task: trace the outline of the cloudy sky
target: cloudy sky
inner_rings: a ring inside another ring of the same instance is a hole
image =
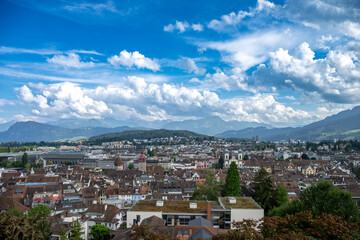
[[[147,121],[197,119],[210,116],[219,116],[225,120],[251,121],[262,122],[278,126],[297,126],[306,124],[360,104],[360,0],[288,0],[284,1],[248,0],[237,1],[229,0],[168,1],[162,0],[86,1],[55,0],[51,1],[33,0],[0,1],[0,122],[32,120],[44,122],[70,118],[95,119],[112,118],[120,121],[139,120]]]

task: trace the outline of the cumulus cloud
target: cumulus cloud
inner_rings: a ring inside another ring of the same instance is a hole
[[[289,51],[281,48],[270,54],[271,59],[268,66],[262,65],[254,72],[252,77],[255,84],[270,84],[284,88],[291,88],[317,94],[326,101],[338,103],[349,103],[360,102],[360,70],[358,61],[359,53],[356,51],[344,51],[345,48],[337,50],[332,50],[328,52],[325,58],[315,59],[315,54],[310,48],[308,43],[304,42],[290,55]],[[355,48],[352,44],[351,47]]]
[[[20,101],[33,106],[32,113],[38,116],[53,118],[67,118],[71,117],[82,118],[99,118],[108,113],[111,113],[111,109],[101,100],[95,100],[86,95],[81,87],[73,83],[66,82],[64,83],[46,85],[37,85],[39,89],[31,89],[25,85],[16,89]],[[39,93],[34,94],[33,90]]]
[[[228,91],[243,90],[249,92],[255,93],[256,90],[249,86],[246,82],[247,76],[245,72],[238,68],[233,68],[229,73],[225,73],[225,72],[218,68],[215,73],[210,73],[206,74],[205,78],[201,80],[197,79],[192,79],[192,82],[199,84],[198,88],[206,90],[211,90],[224,89]]]
[[[256,8],[252,9],[249,10],[251,11],[243,11],[241,10],[237,12],[239,13],[232,12],[228,14],[221,16],[221,20],[213,19],[207,26],[207,27],[214,30],[219,31],[219,32],[224,30],[229,26],[234,26],[238,24],[242,21],[247,17],[254,17],[258,12],[266,10],[271,9],[275,7],[274,3],[270,2],[266,0],[258,0]]]
[[[175,24],[170,24],[166,26],[164,26],[163,30],[167,32],[173,32],[174,30],[178,30],[178,32],[182,33],[186,31],[191,29],[194,31],[200,32],[203,31],[203,25],[199,23],[195,24],[195,23],[190,24],[186,21],[183,22],[179,21],[176,20]]]
[[[304,111],[294,109],[276,101],[272,94],[256,94],[248,96],[221,99],[217,93],[207,90],[201,90],[165,83],[161,84],[149,83],[144,78],[131,76],[124,78],[124,86],[116,86],[112,85],[89,88],[82,87],[76,84],[67,82],[47,85],[42,84],[29,86],[25,85],[17,90],[19,100],[25,104],[29,105],[32,115],[44,118],[66,118],[70,117],[85,118],[98,118],[111,117],[117,119],[137,119],[149,121],[156,120],[174,120],[204,117],[212,115],[216,115],[228,120],[232,120],[264,122],[274,124],[291,123],[312,121],[314,116]]]
[[[157,71],[160,70],[160,66],[157,59],[151,59],[146,57],[142,54],[141,54],[137,51],[131,52],[127,52],[126,50],[122,50],[119,55],[115,55],[109,58],[108,57],[108,62],[112,65],[117,67],[122,66],[129,68],[133,68],[134,67],[139,69],[144,68],[149,69],[153,71]]]
[[[74,53],[70,53],[66,55],[55,55],[54,57],[50,58],[47,59],[48,62],[51,63],[61,66],[66,67],[81,68],[85,68],[94,67],[95,64],[92,62],[83,62],[78,54]]]

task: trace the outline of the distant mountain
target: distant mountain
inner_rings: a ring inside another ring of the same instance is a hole
[[[58,119],[60,120],[49,122],[46,123],[48,124],[63,127],[73,129],[77,128],[94,127],[103,127],[108,128],[112,127],[111,125],[102,120],[94,119]]]
[[[0,132],[8,130],[9,127],[11,126],[16,122],[14,121],[8,121],[10,122],[2,123],[0,125]]]
[[[133,128],[125,126],[113,128],[96,127],[80,128],[73,129],[56,126],[48,124],[39,123],[37,122],[30,121],[26,122],[18,122],[12,125],[8,130],[4,132],[0,132],[0,142],[29,142],[52,141],[56,141],[62,139],[68,139],[76,137],[89,137],[107,133],[116,132],[120,132],[130,130],[145,129],[143,128]]]
[[[256,136],[260,136],[260,140],[264,140],[277,136],[281,136],[285,134],[287,134],[295,129],[290,127],[286,128],[274,128],[270,129],[263,127],[259,127],[255,128],[248,128],[240,130],[236,130],[226,131],[220,134],[215,135],[216,137],[223,138],[251,138]]]
[[[237,131],[228,131],[215,135],[218,137],[227,138],[231,137],[248,138],[255,136],[259,136],[261,140],[274,141],[287,140],[291,138],[307,141],[313,141],[330,140],[335,138],[349,140],[360,139],[360,105],[350,110],[343,111],[335,115],[330,116],[322,120],[297,128],[275,128],[271,129],[263,128],[250,128]]]
[[[239,130],[251,127],[263,127],[272,128],[272,126],[267,124],[253,122],[239,121],[225,121],[219,117],[215,116],[197,120],[191,120],[177,121],[166,124],[162,127],[165,129],[174,130],[185,130],[192,131],[198,133],[210,135],[215,135],[221,133],[225,131],[234,130]]]
[[[202,139],[206,139],[213,138],[212,136],[209,136],[196,133],[190,131],[182,130],[171,130],[161,129],[158,129],[154,130],[136,130],[126,131],[115,133],[110,133],[92,137],[88,139],[91,142],[98,143],[110,141],[115,141],[128,140],[130,141],[134,139],[141,139],[162,138],[168,138],[177,136],[180,137],[190,137]]]

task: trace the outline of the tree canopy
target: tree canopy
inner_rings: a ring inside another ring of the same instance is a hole
[[[356,202],[352,198],[351,193],[343,191],[334,186],[331,182],[325,181],[321,181],[314,185],[313,185],[300,193],[299,199],[283,205],[277,208],[274,208],[268,215],[275,215],[284,216],[287,214],[293,214],[297,212],[304,211],[312,211],[313,214],[317,216],[324,214],[331,214],[336,215],[341,217],[345,220],[351,222],[355,222],[359,221],[359,210]]]
[[[110,239],[110,232],[109,228],[105,227],[104,225],[96,224],[91,227],[90,233],[93,237],[94,239],[99,240],[105,240]]]
[[[238,170],[238,168],[235,162],[232,162],[227,172],[226,178],[226,182],[225,187],[226,185],[225,192],[225,196],[241,196],[243,195],[241,190],[240,183],[240,178]]]
[[[210,171],[208,171],[206,177],[205,182],[197,185],[197,188],[194,192],[191,198],[191,200],[207,200],[212,201],[217,200],[220,195],[221,197],[221,186],[220,188],[221,183],[218,182],[216,178],[214,173]]]
[[[315,216],[309,211],[304,211],[306,212],[297,213],[293,215],[287,215],[283,217],[277,216],[269,217],[265,217],[264,220],[259,222],[250,220],[245,220],[234,224],[236,229],[229,230],[223,234],[219,234],[212,238],[214,240],[258,240],[269,239],[273,240],[290,239],[296,240],[313,239],[326,239],[339,240],[343,239],[352,240],[359,239],[359,225],[355,223],[350,223],[342,219],[341,217],[329,214],[319,215],[321,216]]]
[[[34,207],[28,211],[28,216],[30,217],[34,217],[38,219],[48,217],[51,211],[46,205],[41,205]]]
[[[52,233],[51,230],[51,224],[47,218],[38,218],[35,216],[31,217],[27,215],[23,214],[19,214],[19,212],[15,211],[9,211],[5,212],[0,212],[0,239],[9,240],[17,239],[38,240],[49,240]]]

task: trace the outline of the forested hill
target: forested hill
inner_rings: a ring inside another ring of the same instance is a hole
[[[108,142],[115,141],[120,141],[124,140],[131,141],[134,139],[150,139],[161,138],[180,137],[193,138],[199,140],[214,139],[213,136],[204,135],[184,130],[173,130],[160,129],[156,130],[133,130],[114,133],[110,133],[96,136],[89,138],[89,142],[94,143]]]

